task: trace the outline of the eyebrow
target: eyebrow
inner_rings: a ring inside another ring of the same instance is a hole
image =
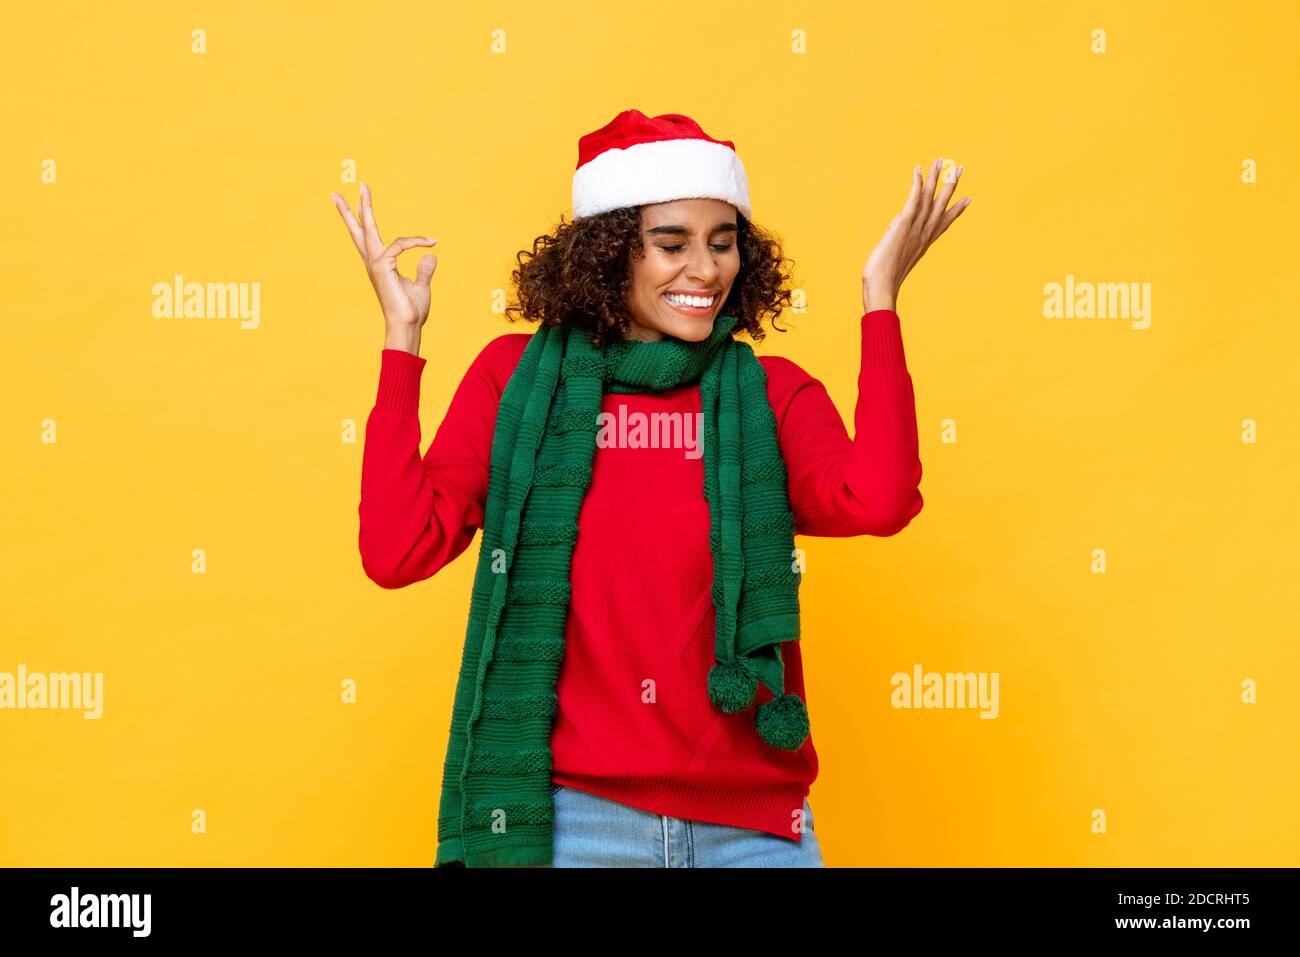
[[[646,235],[672,234],[677,235],[690,235],[693,231],[684,225],[671,224],[647,228]],[[738,232],[737,223],[726,221],[715,226],[711,232]]]

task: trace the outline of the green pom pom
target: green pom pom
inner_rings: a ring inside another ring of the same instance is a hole
[[[749,707],[756,693],[759,679],[758,674],[742,659],[737,658],[729,661],[719,662],[712,667],[708,675],[708,693],[713,704],[725,713],[733,713],[742,711]]]
[[[810,732],[810,724],[805,704],[800,697],[792,692],[763,704],[758,710],[756,724],[760,737],[771,746],[788,751],[795,751],[802,747]]]

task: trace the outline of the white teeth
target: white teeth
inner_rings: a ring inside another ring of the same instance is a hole
[[[712,305],[715,297],[711,296],[706,298],[700,297],[670,294],[666,297],[672,304],[693,306],[706,308]]]

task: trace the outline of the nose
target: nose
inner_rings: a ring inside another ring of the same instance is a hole
[[[703,252],[697,252],[693,254],[686,268],[686,275],[703,283],[711,283],[718,276],[720,271],[713,251],[707,248],[707,244]]]

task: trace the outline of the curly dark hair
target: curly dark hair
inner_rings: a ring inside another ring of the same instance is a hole
[[[645,253],[640,230],[640,206],[629,206],[566,222],[562,213],[554,232],[536,237],[531,251],[522,249],[516,256],[518,267],[511,274],[518,298],[504,309],[508,321],[532,321],[547,325],[570,325],[584,330],[593,344],[601,347],[622,337],[632,319],[624,296],[632,284],[630,264]],[[746,333],[756,342],[764,338],[762,318],[771,313],[771,328],[785,332],[775,321],[791,301],[789,265],[794,261],[785,258],[778,238],[737,212],[740,269],[719,314],[738,316],[734,331]]]

